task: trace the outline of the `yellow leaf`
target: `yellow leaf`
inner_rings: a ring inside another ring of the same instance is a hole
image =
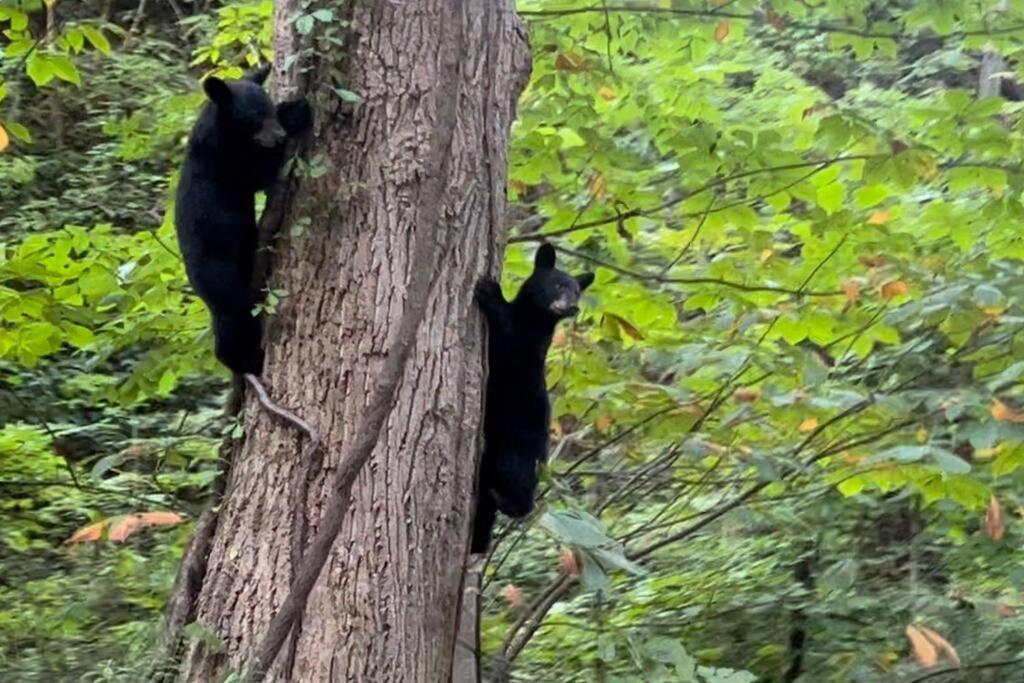
[[[4,150],[8,147],[10,143],[10,139],[8,134],[4,127],[0,124],[0,151]]]
[[[595,422],[596,429],[601,432],[605,432],[613,426],[614,420],[610,416],[604,415],[597,418]]]
[[[923,636],[924,635],[939,652],[943,653],[954,666],[960,666],[960,659],[956,650],[946,639],[933,630],[923,626],[917,627]]]
[[[773,249],[767,248],[762,251],[760,258],[761,262],[764,263],[771,259],[774,253]]]
[[[841,457],[843,461],[849,464],[854,465],[860,464],[864,460],[864,456],[860,454],[852,453],[848,451],[841,452]]]
[[[605,198],[607,196],[606,183],[604,176],[598,173],[591,178],[589,185],[589,191],[591,198],[600,200]]]
[[[980,448],[975,451],[975,457],[979,460],[989,460],[1000,454],[1003,450],[1001,443],[994,446],[985,448]]]
[[[905,632],[911,644],[912,653],[919,664],[925,667],[931,667],[936,665],[938,660],[938,654],[936,648],[922,632],[912,625],[908,625]]]
[[[1001,540],[1004,536],[1005,530],[1001,506],[995,496],[993,495],[986,510],[985,519],[985,529],[986,533],[992,540],[997,541]]]
[[[882,225],[888,222],[891,217],[891,213],[889,209],[881,209],[872,213],[868,218],[867,223],[873,225]]]
[[[802,433],[806,433],[812,431],[818,427],[818,420],[813,417],[808,417],[803,420],[799,425],[798,430]]]
[[[904,282],[900,280],[896,280],[885,283],[881,288],[881,295],[883,299],[890,300],[896,297],[907,294],[909,291],[909,286]]]
[[[716,27],[714,33],[714,39],[718,42],[723,42],[728,35],[730,28],[729,21],[727,18],[722,20]]]
[[[603,99],[610,102],[616,98],[615,92],[610,87],[606,86],[602,86],[598,91],[598,95]]]
[[[994,399],[990,411],[993,418],[999,421],[1005,421],[1015,423],[1024,423],[1024,413],[1009,406],[998,399]]]

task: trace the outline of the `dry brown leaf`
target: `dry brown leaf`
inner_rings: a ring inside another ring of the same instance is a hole
[[[723,42],[729,34],[730,28],[729,20],[727,19],[722,19],[715,29],[714,34],[714,39],[718,42]]]
[[[561,348],[567,345],[568,341],[568,335],[563,328],[556,328],[552,338],[551,346],[554,348]]]
[[[767,20],[770,25],[778,31],[784,30],[786,23],[785,18],[775,12],[769,11],[767,16]]]
[[[105,537],[113,541],[122,542],[141,528],[157,526],[171,526],[179,524],[185,521],[184,517],[177,513],[166,511],[155,511],[153,512],[136,513],[124,516],[108,518],[86,526],[76,531],[65,543],[71,544],[82,542],[96,542]]]
[[[687,403],[675,408],[672,412],[676,414],[685,414],[700,417],[704,414],[704,410],[698,403]]]
[[[798,429],[801,433],[805,433],[810,432],[817,428],[819,423],[817,419],[813,417],[808,417],[803,420],[800,424]]]
[[[917,626],[918,630],[930,641],[937,651],[943,653],[950,662],[955,666],[959,667],[961,663],[957,652],[951,644],[939,634],[933,630],[923,626]]]
[[[853,280],[847,280],[842,284],[843,291],[847,300],[851,304],[855,303],[858,301],[860,293],[860,284]]]
[[[862,264],[870,268],[878,268],[884,266],[887,262],[884,256],[863,256],[858,258]]]
[[[614,422],[613,418],[606,415],[602,415],[595,420],[595,425],[598,431],[605,432],[613,426]]]
[[[1003,539],[1005,532],[1005,526],[1001,506],[996,497],[992,495],[985,514],[985,532],[992,540],[998,541]]]
[[[881,288],[881,295],[883,299],[890,300],[896,297],[907,294],[909,291],[909,286],[904,282],[900,280],[895,280],[885,283]]]
[[[571,51],[566,51],[558,54],[555,61],[555,68],[559,70],[568,71],[577,71],[581,70],[584,64],[584,58],[581,54]]]
[[[145,456],[150,452],[150,448],[145,444],[139,443],[130,445],[123,449],[120,454],[123,458],[128,459],[141,458]]]
[[[607,86],[602,86],[598,91],[598,95],[603,99],[608,102],[613,101],[616,97],[615,91],[611,88]]]
[[[108,535],[111,541],[122,542],[139,530],[143,528],[158,526],[172,526],[182,523],[185,519],[180,515],[173,512],[157,511],[127,515],[111,522]]]
[[[524,600],[521,590],[515,585],[509,582],[502,591],[502,595],[509,604],[518,608],[524,606]]]
[[[1019,614],[1019,609],[1014,606],[1001,603],[995,603],[995,611],[998,616],[1002,618],[1016,618]]]
[[[10,139],[8,134],[4,127],[0,124],[0,153],[8,147],[10,143]]]
[[[936,665],[938,661],[938,653],[936,648],[924,634],[916,627],[912,625],[908,625],[905,632],[911,644],[911,650],[914,657],[921,666],[928,667],[932,667]]]
[[[881,209],[872,213],[867,220],[867,223],[873,225],[882,225],[888,222],[891,218],[891,213],[889,209]]]
[[[559,565],[559,571],[563,574],[569,576],[579,576],[581,572],[581,563],[576,551],[571,548],[564,548],[560,554]]]
[[[990,411],[993,418],[999,421],[1004,421],[1016,423],[1024,423],[1024,413],[1004,403],[998,399],[994,399]]]
[[[756,387],[747,387],[738,389],[734,392],[733,397],[734,401],[738,403],[751,403],[755,402],[760,398],[762,393],[760,389]]]
[[[101,539],[104,531],[110,522],[110,519],[106,519],[99,522],[94,523],[81,528],[74,532],[70,538],[64,542],[68,544],[72,544],[82,542],[94,542]]]
[[[614,321],[620,330],[635,340],[640,341],[645,339],[644,335],[631,323],[622,317],[612,313],[607,313],[604,315]]]

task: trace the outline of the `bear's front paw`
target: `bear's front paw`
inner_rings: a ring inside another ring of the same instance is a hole
[[[479,304],[485,305],[503,300],[500,284],[494,278],[487,276],[478,281],[475,288],[475,298]]]
[[[279,121],[287,133],[291,136],[301,135],[313,126],[313,110],[305,98],[283,102],[277,106],[277,114]]]

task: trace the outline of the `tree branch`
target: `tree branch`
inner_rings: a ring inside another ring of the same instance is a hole
[[[756,175],[815,167],[818,172],[832,165],[849,161],[870,160],[883,158],[888,155],[876,154],[862,154],[858,155],[846,155],[830,159],[793,163],[738,172],[728,176],[718,177],[695,189],[654,207],[633,209],[609,218],[600,219],[549,232],[515,236],[509,239],[509,243],[533,241],[544,241],[573,232],[615,223],[631,218],[651,215],[677,205],[693,197],[733,181]]]
[[[820,297],[837,296],[843,295],[842,291],[805,290],[801,288],[791,288],[767,285],[750,285],[718,278],[700,277],[679,277],[667,276],[655,273],[645,273],[628,269],[566,247],[555,246],[556,250],[575,257],[609,269],[620,274],[642,281],[676,284],[704,285],[718,285],[748,292],[772,292],[800,296]]]
[[[589,13],[645,14],[717,19],[729,18],[742,21],[761,22],[767,18],[766,14],[726,12],[710,9],[704,10],[633,6],[609,6],[596,5],[592,6],[555,10],[519,11],[521,17],[531,17],[542,20]],[[823,23],[811,23],[791,21],[783,17],[784,28],[796,28],[828,33],[838,33],[867,38],[897,39],[918,34],[893,32],[872,31],[854,27]],[[1024,32],[1024,24],[1013,24],[1006,27],[963,30],[940,36],[944,38],[952,37],[991,36]]]

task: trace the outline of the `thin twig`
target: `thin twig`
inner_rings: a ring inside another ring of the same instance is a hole
[[[686,277],[668,276],[655,273],[646,273],[625,268],[609,262],[573,249],[561,246],[555,246],[556,250],[569,255],[601,266],[620,274],[642,281],[656,282],[668,284],[707,285],[717,285],[748,292],[772,292],[797,296],[826,297],[843,295],[842,291],[834,291],[808,290],[768,285],[750,285],[718,278],[702,277]]]
[[[320,441],[318,433],[311,425],[298,415],[274,402],[270,397],[260,378],[252,374],[246,373],[243,377],[256,394],[259,404],[270,413],[304,432],[311,445],[319,445]]]

